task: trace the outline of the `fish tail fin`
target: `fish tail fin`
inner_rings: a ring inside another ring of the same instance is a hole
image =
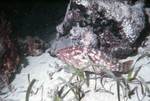
[[[130,60],[123,63],[123,71],[129,71],[134,61],[132,60]]]

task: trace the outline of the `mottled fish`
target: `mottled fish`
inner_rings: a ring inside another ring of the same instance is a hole
[[[89,61],[85,58],[85,54],[88,55],[89,59],[94,63],[96,63],[102,65],[108,69],[112,71],[115,71],[124,72],[128,70],[129,70],[130,66],[131,66],[132,62],[130,61],[123,63],[119,63],[116,59],[112,59],[112,60],[108,58],[103,54],[99,51],[95,49],[92,49],[88,47],[86,47],[75,45],[77,46],[73,46],[62,49],[58,51],[57,52],[57,57],[58,57],[67,63],[79,69],[80,69],[88,65],[89,65]],[[104,72],[101,68],[101,67],[96,66],[92,66],[88,68],[87,67],[86,71],[93,72],[97,74],[104,74]]]

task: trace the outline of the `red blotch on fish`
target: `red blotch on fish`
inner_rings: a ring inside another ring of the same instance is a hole
[[[92,49],[88,47],[85,47],[76,45],[74,46],[68,47],[60,50],[58,51],[57,52],[57,57],[58,57],[64,61],[68,64],[69,64],[79,69],[80,69],[90,64],[88,60],[85,57],[86,54],[89,57],[90,61],[94,63],[99,64],[105,67],[111,71],[119,71],[123,72],[129,70],[131,65],[133,61],[128,61],[124,63],[121,63],[119,62],[115,59],[110,59],[101,52],[95,49]],[[101,67],[96,66],[92,66],[88,68],[87,67],[86,71],[93,72],[97,74],[101,74],[100,75],[105,73],[101,68]]]

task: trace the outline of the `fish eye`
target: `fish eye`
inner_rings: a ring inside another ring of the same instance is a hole
[[[58,57],[60,54],[60,52],[57,52]]]

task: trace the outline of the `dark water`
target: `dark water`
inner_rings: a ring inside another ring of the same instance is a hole
[[[60,0],[55,0],[43,1],[45,0],[38,1],[40,0],[25,1],[19,0],[15,1],[11,0],[13,1],[0,1],[0,13],[4,11],[7,21],[11,23],[11,27],[13,31],[12,34],[13,36],[18,37],[22,37],[24,38],[29,35],[34,37],[37,36],[44,40],[49,41],[53,39],[55,37],[56,33],[56,26],[60,23],[61,23],[65,15],[69,0],[64,1]]]
[[[56,26],[62,22],[66,12],[67,7],[69,3],[69,0],[12,0],[10,1],[6,0],[2,0],[4,1],[0,1],[0,15],[2,11],[3,13],[4,11],[7,21],[11,23],[11,27],[13,31],[12,34],[13,36],[18,37],[22,37],[24,38],[29,35],[35,37],[33,36],[37,36],[44,40],[49,41],[55,38],[56,34]],[[150,0],[146,0],[145,6],[148,7],[150,7]],[[138,0],[134,0],[136,1]]]

